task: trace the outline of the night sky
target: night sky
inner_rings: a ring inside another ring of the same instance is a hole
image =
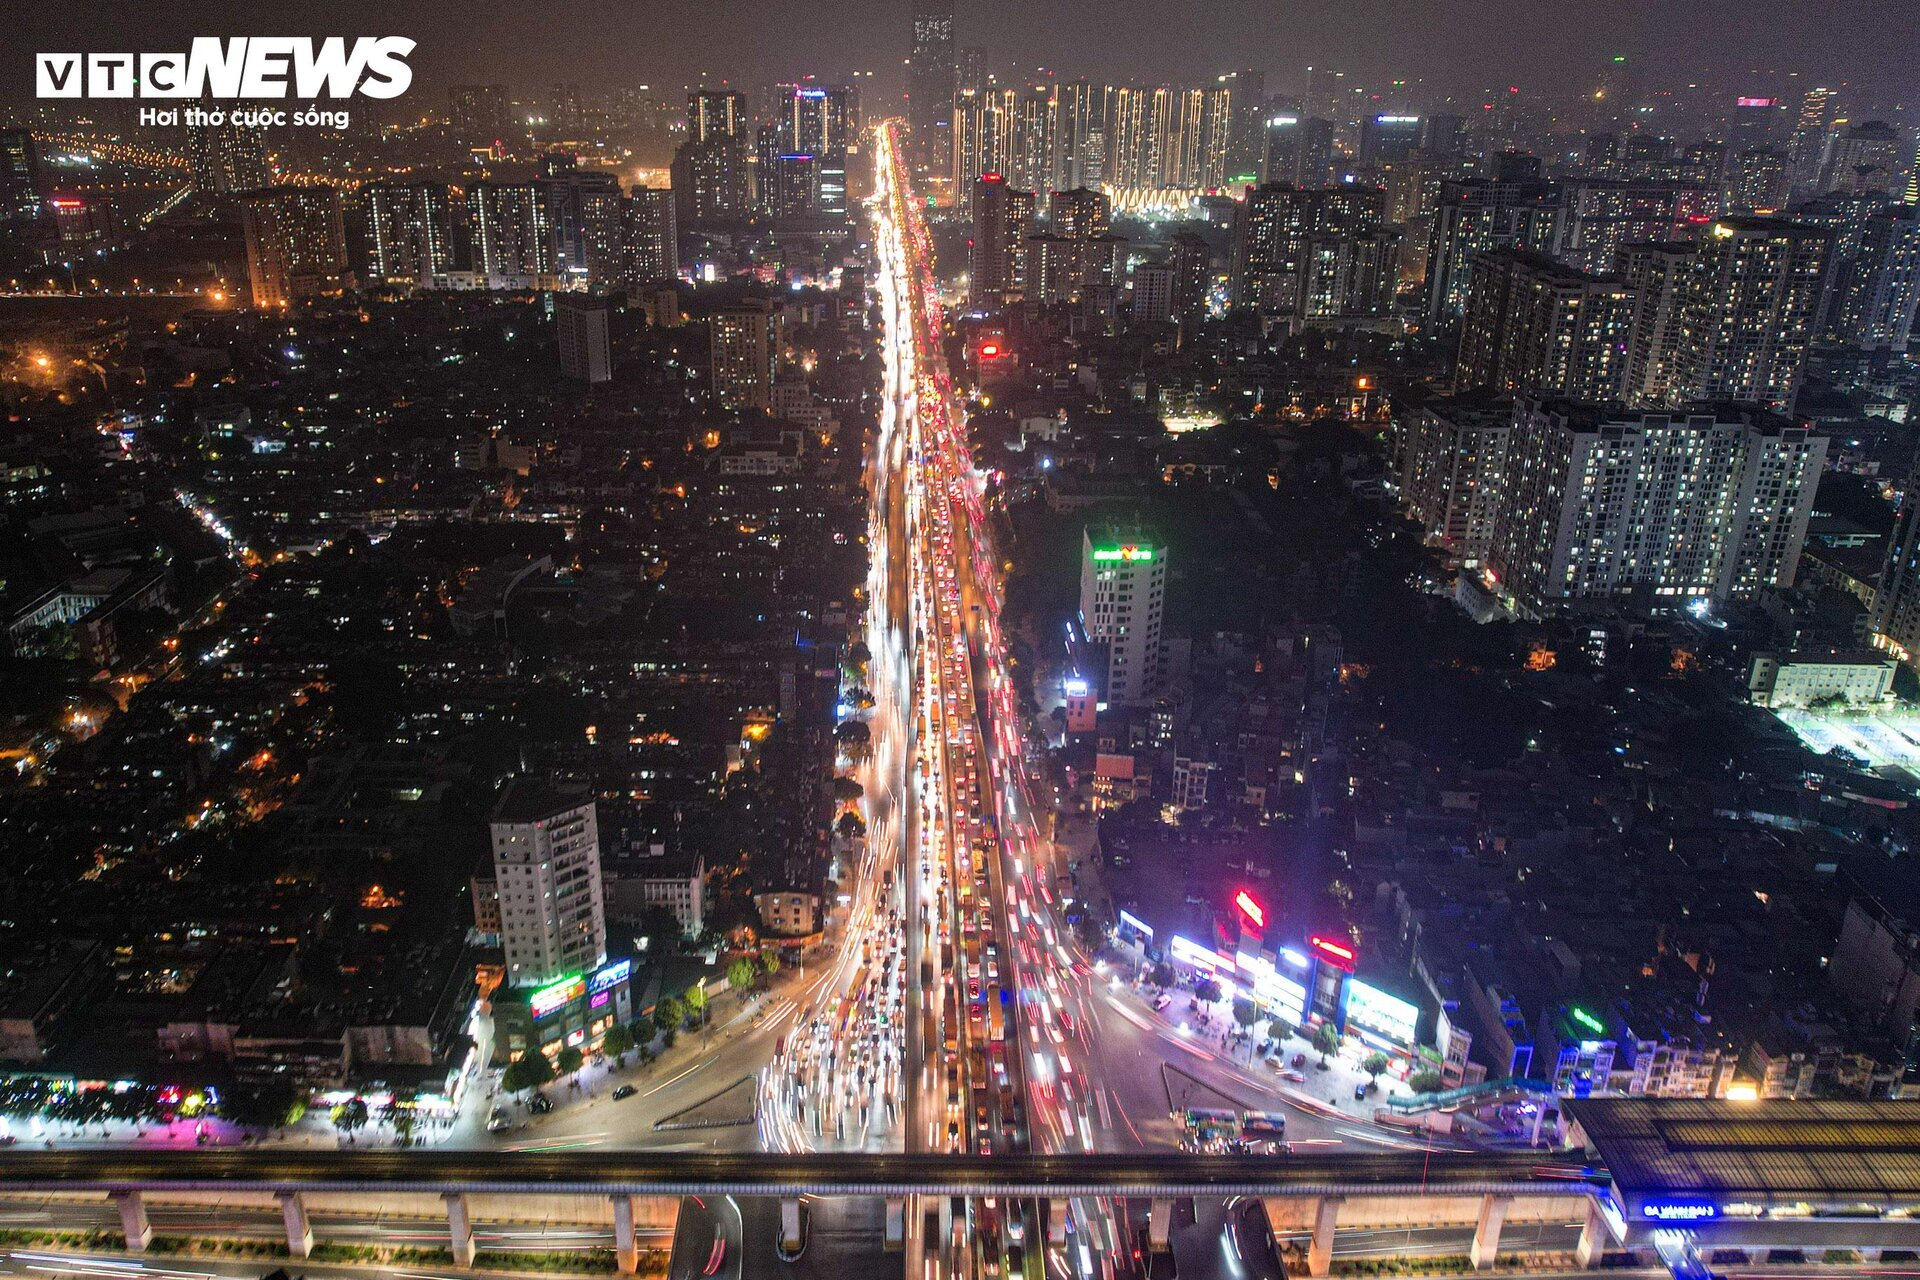
[[[1471,91],[1498,80],[1542,93],[1577,87],[1608,55],[1625,54],[1644,64],[1649,84],[1699,77],[1735,89],[1782,90],[1781,72],[1798,71],[1814,83],[1850,83],[1883,110],[1920,108],[1920,0],[1212,0],[958,0],[958,41],[986,46],[993,70],[1042,66],[1089,78],[1192,81],[1244,64],[1266,71],[1270,89],[1298,88],[1308,63],[1332,62],[1365,83],[1396,77],[1421,78],[1438,89]],[[730,75],[749,85],[810,73],[838,79],[855,70],[874,71],[878,93],[899,91],[910,0],[604,0],[566,5],[503,0],[337,0],[295,4],[277,0],[81,0],[8,6],[4,94],[31,94],[31,52],[177,48],[192,34],[405,34],[422,42],[412,60],[420,93],[462,80],[495,80],[521,91],[564,78],[591,87],[649,83],[677,86],[700,77]]]

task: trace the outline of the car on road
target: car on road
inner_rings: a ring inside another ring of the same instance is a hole
[[[616,1101],[623,1100],[634,1095],[638,1091],[633,1085],[622,1085],[614,1090],[612,1094],[612,1099]]]
[[[529,1109],[536,1114],[547,1114],[553,1110],[554,1105],[551,1099],[542,1093],[534,1093],[529,1101]]]
[[[503,1109],[496,1108],[491,1112],[486,1126],[489,1132],[497,1133],[509,1130],[514,1126],[511,1119]]]
[[[1356,1101],[1362,1101],[1367,1097],[1368,1089],[1367,1084],[1363,1082],[1355,1085],[1353,1091],[1353,1096]]]
[[[1151,1006],[1154,1011],[1160,1011],[1165,1009],[1171,1002],[1172,998],[1170,994],[1163,992],[1154,999]]]

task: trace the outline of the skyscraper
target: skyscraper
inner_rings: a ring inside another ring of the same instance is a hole
[[[454,268],[455,193],[445,183],[377,183],[361,191],[364,233],[362,258],[370,280],[409,283],[430,287],[433,277],[447,273]]]
[[[1521,617],[1537,617],[1559,610],[1671,611],[1699,604],[1711,605],[1792,584],[1825,454],[1826,440],[1783,417],[1747,404],[1696,404],[1672,414],[1554,398],[1524,397],[1516,406],[1488,562],[1492,587],[1505,605]]]
[[[1397,471],[1401,500],[1409,516],[1419,524],[1426,544],[1443,549],[1454,563],[1475,566],[1487,557],[1505,478],[1507,443],[1513,420],[1512,400],[1481,391],[1427,401],[1410,408],[1402,419]]]
[[[747,145],[741,137],[717,132],[704,140],[691,138],[677,149],[671,167],[671,186],[676,202],[676,214],[681,227],[696,228],[717,222],[726,222],[746,217],[752,212],[752,190]]]
[[[1860,349],[1904,352],[1913,333],[1920,296],[1920,221],[1912,204],[1881,208],[1866,218],[1853,251],[1834,264],[1827,328],[1832,337]]]
[[[510,783],[489,823],[499,901],[507,984],[517,988],[538,987],[601,965],[606,957],[606,932],[595,804],[592,800],[558,794],[523,776]]]
[[[1584,272],[1530,251],[1507,249],[1483,253],[1474,261],[1455,374],[1455,388],[1545,393],[1585,400],[1612,400],[1620,397],[1627,371],[1633,295],[1619,278]]]
[[[972,233],[969,257],[969,301],[976,308],[994,309],[1019,296],[1024,284],[1024,254],[1034,215],[1035,197],[1031,191],[1013,189],[1002,174],[991,172],[983,174],[974,183]]]
[[[688,95],[688,135],[691,142],[702,143],[718,138],[731,138],[743,144],[747,141],[749,117],[744,94],[729,90],[696,90]]]
[[[452,85],[449,90],[450,120],[455,138],[464,143],[485,145],[504,140],[513,132],[510,96],[506,87],[498,84],[476,85]]]
[[[1829,139],[1821,167],[1820,192],[1891,192],[1895,190],[1899,166],[1907,159],[1905,139],[1901,131],[1886,121],[1872,120],[1850,126]]]
[[[37,145],[28,129],[0,130],[0,224],[42,223],[46,215],[44,178]]]
[[[1384,316],[1391,309],[1395,288],[1398,233],[1384,225],[1385,195],[1380,189],[1349,186],[1312,189],[1282,184],[1264,184],[1249,191],[1237,214],[1234,243],[1233,304],[1303,323],[1310,321]]]
[[[723,408],[731,410],[767,410],[770,406],[779,330],[771,303],[760,298],[716,312],[710,323],[710,377],[715,400]]]
[[[1374,114],[1362,120],[1358,162],[1367,169],[1404,163],[1419,145],[1422,134],[1422,118],[1416,115],[1400,114]]]
[[[1081,627],[1088,640],[1106,648],[1104,701],[1111,706],[1135,706],[1149,702],[1157,691],[1160,675],[1161,631],[1167,573],[1165,545],[1136,529],[1090,526],[1084,531],[1079,616]]]
[[[528,183],[479,183],[467,191],[468,214],[474,270],[486,277],[491,288],[528,288],[550,283],[555,273],[554,240],[547,200],[540,184]]]
[[[1560,198],[1552,185],[1525,175],[1519,165],[1489,180],[1443,182],[1429,240],[1426,312],[1428,319],[1443,321],[1460,315],[1465,307],[1472,261],[1481,253],[1500,247],[1516,247],[1546,253],[1554,248],[1562,217]]]
[[[280,186],[250,192],[240,197],[253,306],[263,309],[286,306],[295,301],[339,292],[345,287],[347,268],[344,222],[339,190],[330,186]]]
[[[564,376],[593,385],[610,381],[612,376],[609,336],[609,316],[606,302],[601,297],[576,294],[560,294],[555,299],[555,320],[560,366]]]
[[[186,129],[186,145],[194,189],[201,197],[220,197],[269,186],[274,180],[273,170],[266,156],[265,135],[262,129],[231,124],[220,127],[189,124]]]
[[[624,212],[623,233],[623,278],[630,287],[637,287],[648,282],[676,277],[679,273],[676,209],[672,190],[635,187],[628,194]]]
[[[1672,402],[1699,400],[1742,400],[1774,407],[1790,406],[1818,317],[1833,236],[1827,229],[1767,218],[1729,217],[1714,223],[1696,250],[1681,316]]]
[[[1331,167],[1333,127],[1330,121],[1287,112],[1276,112],[1267,116],[1264,122],[1260,180],[1264,183],[1282,183],[1305,187],[1319,187],[1326,183]]]
[[[911,154],[919,172],[930,173],[943,168],[950,151],[953,100],[957,85],[953,0],[914,0],[911,49],[908,64],[908,116],[911,129]]]
[[[1633,318],[1622,397],[1633,404],[1660,405],[1671,403],[1676,382],[1683,313],[1695,259],[1695,245],[1690,241],[1657,241],[1623,245],[1618,255],[1619,271],[1633,298]]]

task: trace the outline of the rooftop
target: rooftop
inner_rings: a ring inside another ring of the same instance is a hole
[[[1750,1196],[1765,1200],[1857,1203],[1920,1196],[1920,1102],[1876,1100],[1745,1100],[1614,1097],[1564,1100],[1563,1105],[1601,1158],[1631,1209],[1645,1198],[1681,1193],[1715,1197]]]

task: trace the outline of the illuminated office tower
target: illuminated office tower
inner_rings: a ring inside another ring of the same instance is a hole
[[[1016,115],[1017,91],[1005,88],[990,88],[979,91],[962,91],[956,97],[952,113],[953,169],[954,191],[961,202],[963,212],[971,213],[977,180],[985,173],[1007,174],[1012,162],[1013,133]]]
[[[1533,618],[1561,610],[1630,609],[1643,612],[1709,606],[1792,584],[1825,455],[1826,440],[1793,421],[1750,404],[1699,403],[1671,412],[1628,410],[1622,405],[1528,396],[1516,403],[1488,562],[1491,584],[1503,603],[1519,616]]]
[[[1474,261],[1454,380],[1457,389],[1534,392],[1586,400],[1618,399],[1624,385],[1633,315],[1633,294],[1618,277],[1591,274],[1523,250],[1496,250],[1481,255]]]
[[[1109,190],[1131,191],[1151,187],[1157,162],[1152,107],[1154,91],[1128,86],[1115,86],[1107,91],[1106,128],[1107,155],[1105,184]]]
[[[953,100],[957,86],[957,72],[953,0],[913,0],[911,49],[908,61],[908,110],[911,132],[910,153],[919,171],[930,172],[944,165],[950,153]]]
[[[281,186],[245,193],[240,199],[253,304],[261,309],[283,307],[298,300],[340,293],[344,287],[347,269],[344,222],[339,190],[330,186]]]
[[[821,213],[821,167],[817,157],[809,153],[779,152],[763,161],[760,179],[763,191],[762,207],[775,218],[809,217]]]
[[[1031,233],[1035,209],[1035,193],[1011,188],[1003,174],[989,172],[975,180],[973,200],[973,232],[969,258],[969,300],[974,307],[993,310],[1020,296],[1024,285],[1026,240]]]
[[[370,280],[429,285],[434,277],[450,272],[454,266],[455,192],[444,183],[377,183],[363,190],[364,226],[363,258]]]
[[[560,364],[564,376],[593,385],[610,381],[612,377],[608,309],[605,301],[601,297],[575,294],[563,294],[556,298],[554,312]]]
[[[1150,703],[1159,685],[1161,632],[1167,574],[1165,545],[1135,529],[1089,527],[1084,531],[1079,613],[1080,626],[1089,641],[1106,649],[1104,702],[1113,707]]]
[[[560,153],[543,156],[540,165],[540,186],[549,228],[554,239],[553,257],[555,273],[571,281],[596,285],[609,283],[618,275],[624,198],[616,175],[603,171],[580,171],[572,154]]]
[[[515,778],[492,816],[490,827],[494,871],[500,903],[500,929],[508,985],[519,988],[538,987],[600,966],[606,959],[606,931],[595,803],[591,800],[555,794],[530,778]]]
[[[48,216],[48,197],[37,146],[29,130],[0,130],[0,252],[26,252],[45,248],[54,234],[52,221]]]
[[[771,394],[780,329],[770,301],[754,300],[716,312],[710,323],[710,372],[713,394],[720,407],[730,410],[768,410],[771,404]]]
[[[1819,315],[1833,235],[1828,229],[1767,218],[1729,217],[1712,224],[1696,250],[1682,311],[1671,403],[1699,400],[1749,400],[1773,408],[1790,407]]]
[[[848,213],[847,169],[849,153],[854,149],[859,123],[854,91],[846,87],[796,86],[785,103],[785,151],[813,157],[818,189],[810,199],[811,210],[827,217],[842,217]]]
[[[468,190],[468,212],[474,270],[487,277],[491,287],[504,288],[550,287],[555,273],[554,241],[546,195],[540,184],[530,182],[502,184],[480,183]]]
[[[672,190],[635,187],[628,193],[623,218],[623,280],[632,288],[654,281],[677,277],[679,273],[676,209]]]

